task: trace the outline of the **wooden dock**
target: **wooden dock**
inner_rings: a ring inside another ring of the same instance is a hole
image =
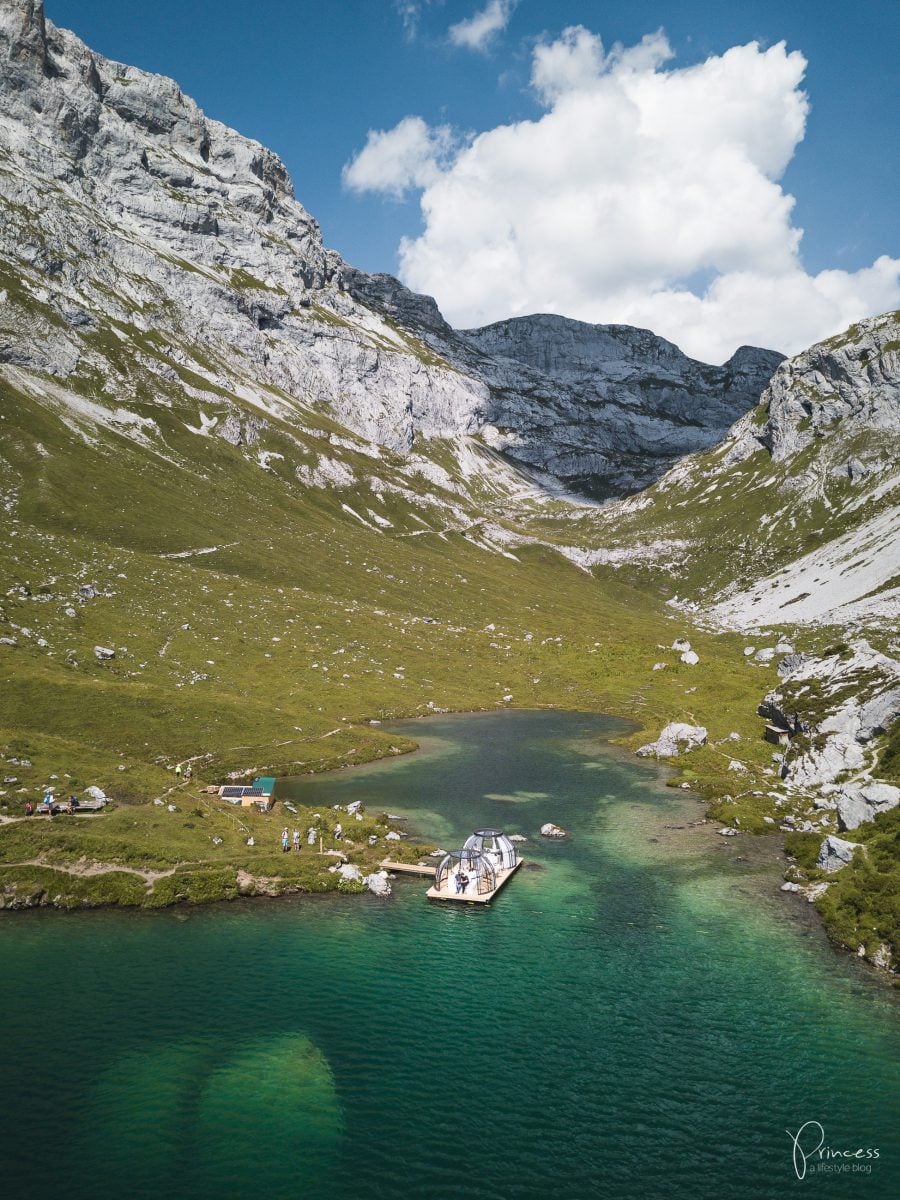
[[[427,897],[443,901],[454,901],[467,903],[488,904],[522,865],[523,859],[518,859],[513,867],[496,872],[496,885],[493,890],[485,894],[465,893],[457,893],[453,890],[443,890],[439,891],[433,886],[426,892]]]
[[[409,874],[413,875],[434,877],[437,867],[428,865],[403,863],[392,861],[386,858],[380,864],[383,869],[399,874]]]

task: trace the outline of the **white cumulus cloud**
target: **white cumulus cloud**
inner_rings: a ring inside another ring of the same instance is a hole
[[[477,51],[485,50],[494,37],[506,29],[518,0],[489,0],[485,8],[478,11],[470,17],[451,26],[448,31],[448,37],[453,45]]]
[[[431,128],[419,117],[408,116],[404,118],[390,131],[370,130],[365,147],[343,168],[344,185],[355,191],[373,191],[382,192],[398,198],[411,188],[426,188],[437,180],[454,144],[453,132],[448,126]]]
[[[782,189],[780,180],[804,134],[808,103],[801,86],[806,64],[800,52],[750,43],[684,68],[671,67],[671,48],[661,30],[629,48],[605,49],[599,37],[581,26],[534,47],[531,84],[545,111],[536,119],[500,126],[464,141],[409,116],[392,131],[374,133],[344,174],[349,187],[397,194],[410,187],[422,189],[423,233],[400,243],[400,275],[409,286],[435,296],[449,321],[461,328],[530,312],[550,311],[589,321],[645,324],[706,361],[721,361],[743,342],[794,352],[866,315],[900,306],[900,260],[883,257],[865,270],[806,273],[800,257],[801,230],[792,223],[793,198]]]

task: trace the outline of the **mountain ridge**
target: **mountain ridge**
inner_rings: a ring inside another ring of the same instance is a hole
[[[6,236],[0,251],[23,272],[9,294],[38,326],[27,340],[8,330],[2,356],[25,367],[23,341],[36,368],[67,377],[103,355],[97,341],[85,347],[83,334],[112,320],[171,334],[200,377],[205,373],[193,350],[213,354],[213,376],[251,386],[261,381],[280,389],[302,408],[310,400],[362,436],[403,453],[418,439],[480,436],[521,465],[575,481],[605,473],[600,490],[614,495],[650,481],[681,452],[713,442],[737,413],[754,405],[779,356],[764,351],[726,396],[726,374],[669,351],[666,379],[656,381],[651,363],[644,388],[635,370],[626,386],[609,362],[609,386],[601,389],[486,354],[477,344],[487,331],[451,331],[431,298],[415,296],[394,279],[357,272],[323,244],[319,225],[296,199],[290,177],[277,155],[204,115],[174,81],[105,59],[44,18],[40,0],[2,0],[0,39],[6,41],[2,138]],[[658,363],[663,340],[636,329],[627,336]],[[151,347],[143,346],[144,369],[159,372]],[[574,338],[589,328],[559,317]],[[557,428],[562,452],[548,454]],[[609,337],[594,326],[592,339]]]

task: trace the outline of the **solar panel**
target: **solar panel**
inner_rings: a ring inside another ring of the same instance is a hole
[[[244,793],[245,788],[236,786],[228,786],[222,789],[222,794],[223,798],[240,798]]]

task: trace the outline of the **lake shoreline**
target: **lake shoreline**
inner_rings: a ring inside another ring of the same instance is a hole
[[[69,897],[49,894],[46,882],[30,893],[12,897],[0,895],[0,912],[58,911],[69,912],[114,909],[146,911],[179,908],[191,909],[245,901],[284,900],[290,896],[299,901],[336,894],[338,887],[315,888],[264,874],[255,875],[250,858],[234,868],[237,880],[244,876],[244,885],[234,888],[224,879],[200,897],[174,896],[168,904],[142,903],[142,898],[98,900],[88,897],[73,903]],[[405,734],[408,749],[382,754],[363,762],[354,762],[284,778],[283,783],[319,780],[348,772],[354,776],[383,771],[429,754],[428,735],[418,742],[408,727],[416,725],[426,726],[436,720],[463,721],[480,718],[514,717],[526,713],[582,713],[586,716],[607,718],[623,727],[601,738],[605,753],[628,762],[634,755],[627,742],[645,734],[648,728],[635,719],[612,712],[595,713],[554,704],[535,708],[472,709],[395,718],[378,726]],[[706,795],[682,782],[685,760],[644,760],[644,766],[655,768],[662,786],[696,800],[703,808],[703,817],[688,823],[684,830],[697,845],[716,846],[705,835],[713,826],[728,827],[727,818],[713,812],[720,797]],[[831,949],[853,959],[858,956],[831,938],[815,907],[802,893],[783,896],[785,901],[809,907],[796,909],[796,917],[805,924],[812,917]],[[736,847],[737,836],[743,846],[774,835],[737,830],[734,838],[729,837],[722,851]],[[790,861],[784,854],[784,835],[777,835],[781,879],[790,871]],[[895,979],[894,973],[864,959],[876,978],[888,984]],[[133,873],[130,868],[110,863],[106,874]],[[62,875],[70,873],[54,864],[29,863]],[[397,849],[383,856],[396,858],[405,842],[396,843]],[[287,819],[288,814],[279,811],[276,824]],[[86,873],[96,865],[88,862]],[[361,888],[359,895],[371,894]]]

